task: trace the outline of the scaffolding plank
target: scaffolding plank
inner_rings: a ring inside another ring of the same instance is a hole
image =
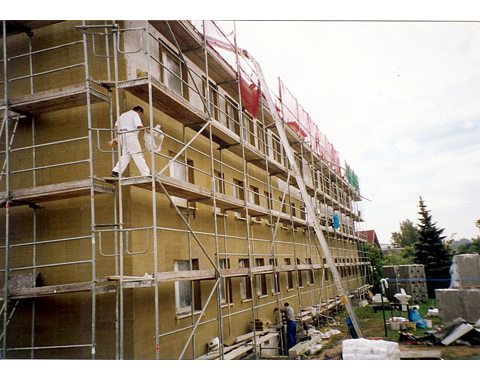
[[[170,195],[208,205],[213,207],[213,193],[210,189],[162,174],[157,174],[156,177],[163,185]],[[245,216],[245,202],[238,198],[220,193],[216,193],[216,206],[227,211],[235,211],[240,213],[240,215]],[[275,221],[278,217],[281,222],[290,222],[292,219],[295,226],[308,226],[307,220],[274,210],[270,210]],[[253,203],[247,202],[249,216],[258,217],[269,220],[269,210],[259,205]],[[130,184],[151,191],[152,187],[149,179],[146,176],[145,179],[132,181],[129,179],[122,180],[122,184]],[[113,182],[117,182],[119,178],[112,178],[108,177],[106,181]],[[155,190],[162,193],[163,189],[158,185]]]
[[[55,111],[79,106],[86,105],[87,95],[88,91],[85,83],[40,92],[17,97],[10,100],[10,106],[13,110],[22,114],[38,115],[47,112]],[[93,89],[89,90],[93,96],[90,97],[91,102],[94,103],[107,100],[101,93]],[[4,107],[4,102],[0,102],[0,108]]]
[[[151,78],[152,88],[152,103],[155,108],[163,112],[169,116],[185,125],[186,124],[204,123],[209,119],[206,113],[199,110],[192,104],[181,96],[153,77]],[[124,89],[139,98],[148,103],[149,99],[148,79],[144,78],[140,78],[120,83],[117,87]]]
[[[20,204],[37,203],[77,197],[90,195],[90,187],[91,183],[89,179],[82,180],[74,181],[21,189],[11,191],[10,201],[13,205]],[[6,198],[6,193],[2,192],[0,195],[0,202],[3,208]]]
[[[12,299],[21,299],[42,297],[60,294],[88,291],[92,290],[92,282],[82,282],[78,283],[56,285],[28,288],[18,288],[9,290],[9,294]]]

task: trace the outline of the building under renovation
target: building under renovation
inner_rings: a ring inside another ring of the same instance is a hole
[[[334,276],[338,272],[349,299],[362,298],[370,284],[370,264],[365,254],[361,197],[357,177],[280,79],[277,94],[262,84],[263,77],[246,52],[236,46],[235,33],[226,33],[212,21],[5,21],[2,26],[2,53],[0,176],[0,353],[2,358],[139,359],[195,359],[204,357],[213,339],[220,359],[234,359],[246,354],[259,359],[267,347],[271,355],[282,355],[283,340],[281,315],[274,310],[287,302],[295,309],[299,334],[305,324],[318,322],[343,303]],[[118,116],[136,106],[144,108],[141,117],[144,129],[138,134],[146,161],[153,175],[141,176],[133,160],[119,178],[112,177],[112,169],[118,160],[119,146],[110,146]],[[253,342],[239,353],[231,343],[238,337],[253,332]],[[269,335],[254,334],[265,327]],[[278,130],[286,132],[287,145]]]

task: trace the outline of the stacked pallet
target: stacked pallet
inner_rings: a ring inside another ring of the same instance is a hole
[[[392,294],[396,293],[400,293],[400,289],[403,288],[407,294],[412,295],[412,302],[416,303],[423,302],[427,302],[428,298],[427,289],[424,266],[419,264],[411,264],[409,265],[403,265],[383,266],[383,276],[388,279],[389,284]]]
[[[470,323],[474,323],[480,319],[480,254],[461,254],[454,256],[451,270],[452,274],[452,286],[448,289],[437,289],[435,290],[439,311],[439,316],[443,324],[453,321],[459,317]]]

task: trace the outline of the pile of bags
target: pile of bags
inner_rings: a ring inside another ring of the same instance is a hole
[[[361,338],[359,339],[350,339],[342,341],[342,354],[343,360],[400,360],[400,351],[398,343],[379,340],[369,340]]]

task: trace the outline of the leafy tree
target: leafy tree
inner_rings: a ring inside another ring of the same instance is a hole
[[[382,277],[382,268],[384,259],[384,255],[381,249],[376,246],[376,245],[368,243],[369,244],[365,244],[364,250],[366,251],[370,259],[373,270],[373,284],[375,292],[379,291],[379,282]]]
[[[449,250],[442,241],[445,237],[440,235],[445,231],[436,227],[436,223],[432,223],[432,218],[429,210],[427,210],[423,199],[420,197],[419,205],[420,209],[419,232],[418,241],[414,244],[415,256],[415,262],[419,264],[423,264],[425,268],[429,297],[434,298],[436,293],[433,291],[437,288],[447,288],[448,286],[450,275],[449,271],[451,263],[452,257]]]
[[[478,238],[474,238],[468,243],[462,244],[458,247],[456,252],[457,254],[472,253],[480,253],[480,237]]]
[[[391,239],[392,243],[397,247],[404,247],[411,246],[418,241],[418,228],[408,219],[400,223],[400,232],[393,232]]]
[[[470,242],[462,244],[457,248],[457,254],[468,253],[480,253],[480,236],[476,238],[473,238]],[[476,227],[480,229],[480,219],[475,222]]]

